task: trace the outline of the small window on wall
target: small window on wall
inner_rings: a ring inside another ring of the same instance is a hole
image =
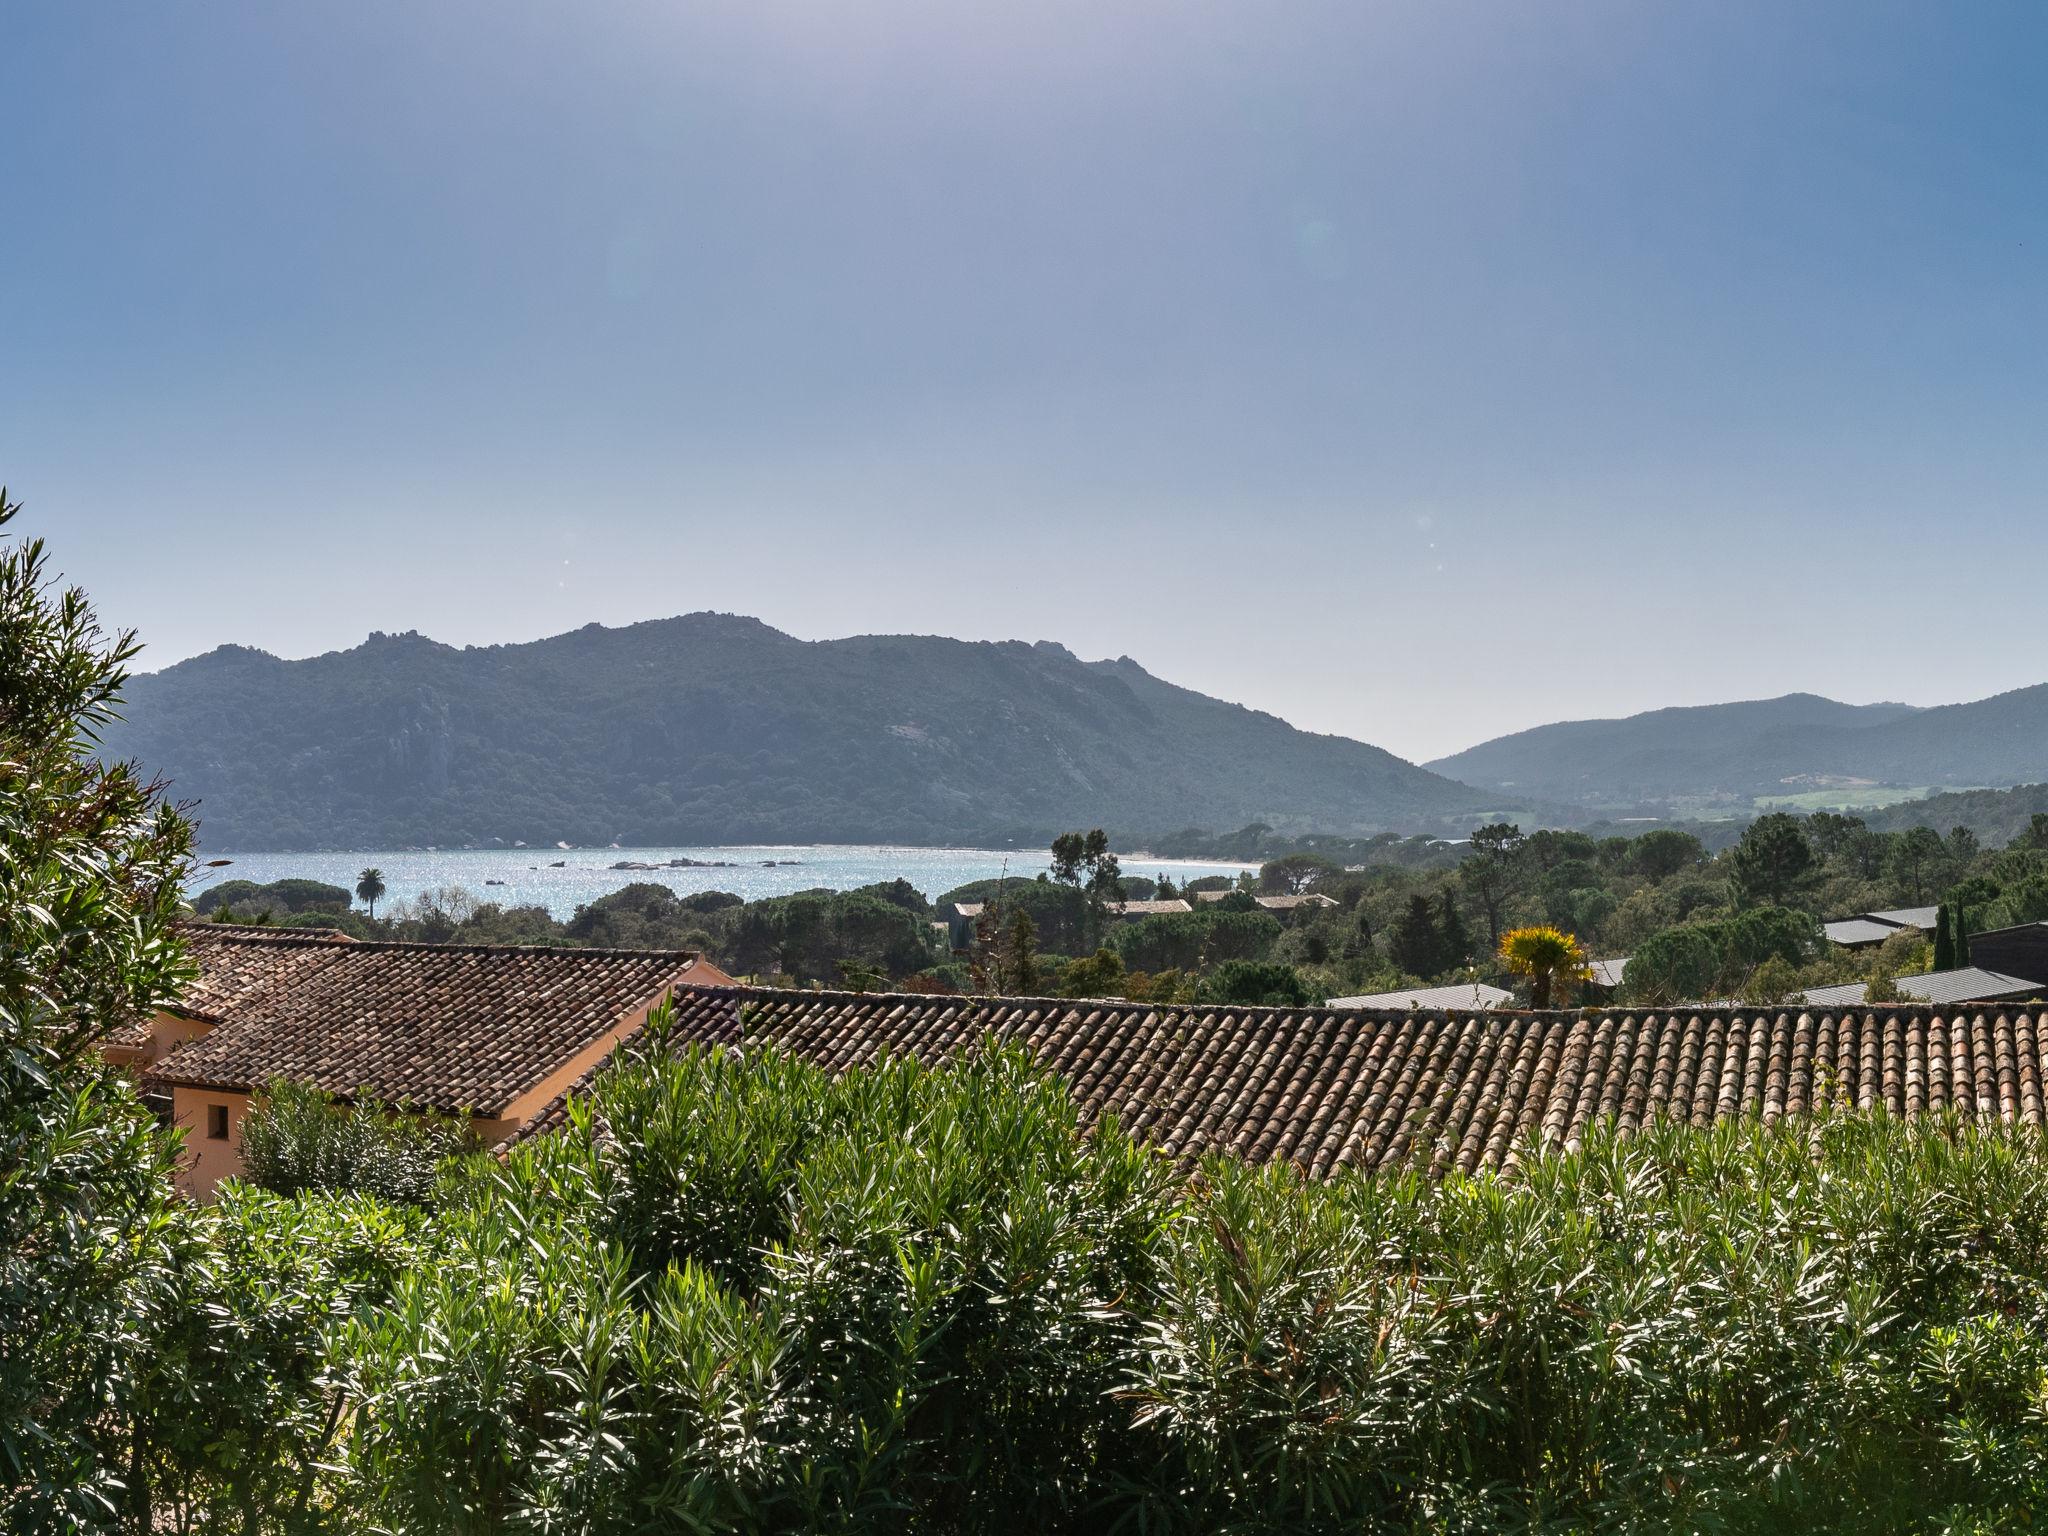
[[[222,1140],[228,1139],[229,1117],[228,1106],[220,1104],[207,1105],[207,1139]]]

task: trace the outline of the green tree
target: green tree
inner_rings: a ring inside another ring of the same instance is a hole
[[[1923,903],[1929,890],[1939,878],[1946,852],[1941,837],[1930,828],[1920,826],[1908,829],[1893,840],[1890,850],[1889,871],[1898,889],[1915,905]]]
[[[1156,914],[1118,925],[1111,941],[1128,968],[1135,971],[1196,970],[1201,965],[1216,913],[1206,910],[1201,912]]]
[[[1597,844],[1588,834],[1573,830],[1545,828],[1536,831],[1523,840],[1519,850],[1519,858],[1541,873],[1547,873],[1566,861],[1593,861],[1598,855]]]
[[[369,910],[369,914],[374,920],[376,904],[386,894],[386,885],[380,869],[370,866],[359,873],[355,889],[356,896],[365,902]]]
[[[1394,926],[1390,939],[1391,956],[1405,973],[1424,979],[1432,978],[1445,969],[1447,964],[1436,912],[1428,896],[1418,892],[1411,895],[1402,916]]]
[[[1681,923],[1648,937],[1634,949],[1623,982],[1630,1001],[1652,1005],[1711,1000],[1738,994],[1764,962],[1777,957],[1796,969],[1822,950],[1820,928],[1811,914],[1787,908],[1764,907],[1747,910],[1728,918]]]
[[[1943,902],[1937,908],[1933,937],[1933,969],[1937,972],[1946,972],[1957,968],[1955,941],[1956,937],[1954,915],[1949,904]]]
[[[1446,889],[1439,893],[1436,904],[1436,920],[1439,943],[1439,951],[1445,970],[1464,965],[1471,957],[1472,941],[1450,890]]]
[[[1304,1006],[1312,1000],[1309,988],[1299,973],[1291,966],[1280,963],[1233,959],[1218,966],[1200,983],[1197,1000],[1207,1003],[1233,1005]]]
[[[1118,857],[1110,851],[1106,832],[1098,827],[1085,833],[1069,832],[1056,837],[1051,844],[1051,872],[1054,883],[1085,891],[1088,902],[1086,944],[1098,944],[1105,927],[1107,906],[1124,901]]]
[[[1693,834],[1667,828],[1658,828],[1643,834],[1631,841],[1629,863],[1637,873],[1653,881],[1668,879],[1682,870],[1704,862],[1705,852],[1700,839]]]
[[[1078,998],[1121,996],[1126,972],[1122,960],[1114,950],[1100,948],[1091,956],[1074,960],[1061,972],[1060,987],[1062,996]]]
[[[1059,883],[1092,889],[1113,887],[1120,872],[1116,856],[1110,852],[1106,833],[1100,827],[1086,832],[1069,832],[1055,838],[1050,846],[1052,879]]]
[[[1028,912],[1020,907],[1013,911],[1004,933],[1002,966],[1007,990],[1018,995],[1033,995],[1038,985],[1038,952],[1036,926]]]
[[[1460,881],[1479,903],[1487,919],[1489,948],[1499,946],[1505,907],[1514,890],[1518,859],[1524,840],[1518,826],[1503,822],[1481,827],[1474,832],[1466,858],[1459,866]]]
[[[1283,932],[1282,924],[1270,914],[1261,910],[1233,911],[1225,910],[1208,917],[1204,954],[1205,962],[1213,966],[1232,959],[1267,959]]]
[[[1341,866],[1322,856],[1310,853],[1293,853],[1265,863],[1258,872],[1262,891],[1273,894],[1302,894],[1342,874]]]
[[[133,1466],[132,1420],[144,1409],[154,1341],[168,1326],[183,1225],[169,1191],[169,1150],[123,1076],[101,1064],[97,1047],[105,1033],[169,1003],[188,974],[174,930],[191,847],[191,829],[132,766],[95,759],[97,729],[111,717],[138,645],[131,631],[104,635],[81,590],[54,591],[42,540],[0,545],[0,1527],[10,1531],[99,1529],[119,1510],[137,1531],[150,1529],[150,1488]],[[0,489],[0,528],[20,512]]]
[[[1867,831],[1867,825],[1861,818],[1820,810],[1807,819],[1807,833],[1816,853],[1822,860],[1831,862],[1843,857],[1854,847],[1859,837]]]
[[[1731,858],[1732,882],[1740,904],[1749,906],[1783,906],[1814,869],[1815,855],[1798,817],[1778,811],[1759,818],[1746,829]]]
[[[240,1151],[248,1181],[280,1195],[295,1195],[307,1191],[368,1194],[390,1202],[424,1206],[431,1203],[442,1161],[475,1148],[476,1141],[463,1119],[399,1109],[371,1098],[346,1104],[311,1086],[278,1079],[256,1096],[242,1125]]]
[[[846,958],[836,962],[838,972],[843,988],[858,994],[864,994],[885,984],[888,979],[886,972],[870,962],[855,958]]]
[[[1797,968],[1781,957],[1771,956],[1753,971],[1742,989],[1742,1001],[1751,1005],[1772,1006],[1783,1004],[1794,996],[1800,986]]]
[[[1960,878],[1980,853],[1981,847],[1978,837],[1972,829],[1964,825],[1953,826],[1945,841],[1944,851],[1950,861],[1952,878]]]

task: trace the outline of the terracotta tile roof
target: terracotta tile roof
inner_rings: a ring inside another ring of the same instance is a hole
[[[1577,1013],[1162,1007],[1116,1001],[972,998],[687,986],[676,993],[679,1038],[778,1045],[837,1071],[903,1051],[929,1060],[973,1045],[986,1034],[1028,1045],[1042,1063],[1064,1076],[1089,1117],[1109,1114],[1174,1156],[1221,1150],[1259,1161],[1285,1160],[1318,1177],[1344,1167],[1381,1169],[1415,1161],[1435,1173],[1509,1165],[1524,1135],[1572,1144],[1596,1118],[1631,1128],[1658,1116],[1700,1124],[1745,1115],[1771,1122],[1829,1105],[1916,1115],[1943,1108],[1983,1120],[2041,1126],[2048,1069],[2048,1020],[2022,1009],[1973,1008],[1593,1010]],[[535,1121],[535,1130],[562,1121],[560,1102]]]
[[[209,919],[187,918],[179,921],[176,926],[187,936],[211,934],[220,937],[290,938],[295,937],[310,937],[344,941],[353,939],[353,935],[339,928],[320,926],[304,926],[264,923],[225,923]]]
[[[1130,900],[1113,904],[1108,908],[1111,912],[1126,918],[1184,913],[1193,911],[1188,902],[1179,898]]]
[[[336,930],[188,922],[178,925],[189,956],[198,966],[199,974],[169,1011],[188,1017],[217,1023],[227,1018],[246,1000],[299,975],[308,974],[331,962],[337,952],[356,941]]]
[[[249,934],[189,934],[202,974],[176,1011],[217,1022],[215,1030],[170,1052],[149,1074],[150,1084],[243,1090],[281,1075],[344,1094],[363,1090],[440,1109],[496,1116],[620,1021],[683,979],[700,961],[684,952],[379,943],[277,936],[260,928]]]
[[[352,942],[352,935],[332,928],[284,928],[268,925],[225,924],[193,920],[177,924],[189,955],[200,966],[200,975],[167,1011],[217,1024],[242,996],[271,984],[299,968],[322,963],[328,944]],[[145,1015],[109,1031],[102,1040],[103,1049],[146,1050],[153,1037],[153,1020]]]

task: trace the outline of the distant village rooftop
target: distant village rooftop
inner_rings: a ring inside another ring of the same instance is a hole
[[[1864,913],[1822,924],[1823,933],[1829,941],[1845,948],[1877,946],[1901,931],[1931,932],[1938,921],[1939,907],[1915,907]]]
[[[1340,903],[1320,891],[1295,894],[1256,894],[1252,897],[1256,905],[1268,911],[1289,912],[1307,908],[1336,908]],[[1193,893],[1196,900],[1203,903],[1216,903],[1238,893],[1232,890],[1204,890]]]
[[[1622,986],[1629,957],[1594,960],[1590,967],[1592,985],[1612,992]]]
[[[2048,989],[2038,983],[1973,966],[1938,972],[1897,976],[1894,984],[1903,997],[1935,1005],[2022,998],[2038,998],[2048,994]],[[1865,1003],[1869,983],[1859,982],[1810,989],[1802,995],[1809,1006],[1855,1006]]]
[[[1327,1005],[1334,1008],[1421,1010],[1495,1009],[1512,1003],[1515,995],[1510,991],[1487,983],[1469,982],[1447,986],[1418,987],[1378,993],[1332,998]]]

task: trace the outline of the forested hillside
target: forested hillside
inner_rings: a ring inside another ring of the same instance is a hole
[[[2048,684],[1967,703],[1920,709],[1894,704],[1851,706],[1803,693],[1762,701],[1652,711],[1622,719],[1559,723],[1505,736],[1429,764],[1432,770],[1488,790],[1603,810],[1749,811],[1757,798],[1833,793],[1852,805],[1858,789],[2000,787],[2048,779]]]
[[[1488,797],[1356,741],[1301,732],[1275,717],[1169,685],[1128,659],[1087,665],[1059,645],[889,635],[804,643],[752,619],[704,613],[612,630],[597,625],[526,645],[458,649],[415,635],[375,635],[356,648],[296,662],[230,646],[136,680],[105,749],[169,777],[177,797],[194,801],[208,846],[241,849],[535,843],[657,845],[754,841],[1035,841],[1069,824],[1105,825],[1123,837],[1262,821],[1287,830],[1467,830],[1495,806]]]

